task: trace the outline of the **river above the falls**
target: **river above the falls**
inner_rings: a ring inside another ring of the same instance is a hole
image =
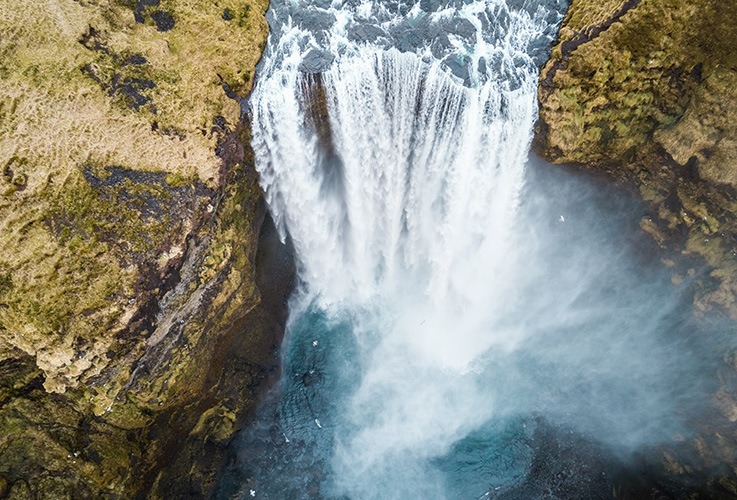
[[[271,33],[250,103],[255,163],[278,231],[294,245],[300,283],[290,301],[281,380],[234,444],[216,496],[223,498],[533,498],[547,493],[560,497],[607,497],[630,455],[689,436],[691,420],[707,392],[702,351],[693,345],[688,275],[676,286],[638,226],[644,210],[631,196],[606,188],[596,180],[545,164],[528,155],[536,113],[537,76],[567,5],[562,1],[465,0],[303,2],[275,0],[268,13]]]

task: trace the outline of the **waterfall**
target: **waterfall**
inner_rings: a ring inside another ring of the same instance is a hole
[[[537,69],[529,48],[551,34],[550,11],[540,6],[533,11],[511,9],[501,0],[484,0],[425,12],[420,1],[404,15],[400,6],[368,3],[333,5],[327,9],[303,7],[282,23],[279,44],[268,51],[260,79],[252,97],[253,144],[262,181],[272,213],[283,235],[287,230],[295,244],[305,284],[325,302],[362,301],[378,296],[419,294],[435,305],[461,300],[469,284],[457,285],[459,275],[474,275],[477,281],[492,279],[509,252],[504,247],[514,220],[535,113]],[[304,72],[304,59],[327,47],[327,66],[318,74]],[[333,21],[329,29],[307,30],[297,21],[308,17],[304,9]],[[377,32],[377,43],[351,39],[350,34],[367,24]],[[403,53],[386,40],[393,36],[414,40],[416,47]],[[484,276],[475,276],[480,267]]]
[[[338,438],[332,458],[337,490],[365,498],[382,477],[393,477],[391,495],[407,497],[399,479],[410,473],[412,485],[425,478],[425,492],[440,488],[418,470],[399,471],[396,459],[414,451],[421,440],[425,456],[434,454],[488,417],[490,408],[476,407],[488,391],[478,391],[467,372],[490,346],[511,341],[508,330],[490,328],[505,306],[505,267],[514,256],[511,243],[536,107],[537,64],[534,47],[549,43],[561,10],[527,2],[515,9],[502,0],[479,0],[461,3],[334,2],[323,7],[288,3],[271,21],[274,34],[252,97],[253,149],[270,209],[282,234],[292,237],[307,298],[301,300],[329,311],[351,310],[361,349],[354,369],[361,380],[346,411],[353,429]],[[426,380],[441,373],[445,380],[427,387]],[[422,407],[432,409],[433,415],[423,415]],[[387,476],[386,466],[398,468]]]
[[[271,33],[250,103],[255,159],[270,210],[283,238],[292,238],[298,261],[301,290],[292,298],[279,395],[263,408],[240,444],[242,498],[476,498],[519,481],[529,470],[535,414],[543,414],[620,446],[657,441],[678,427],[665,417],[677,403],[674,367],[688,366],[659,335],[677,300],[663,300],[647,286],[633,285],[639,278],[611,245],[592,237],[584,248],[575,243],[582,234],[593,235],[599,215],[585,208],[586,217],[566,219],[552,201],[525,194],[529,145],[536,116],[537,75],[567,5],[557,0],[342,0],[327,1],[273,0],[268,15]],[[613,241],[618,235],[596,227],[595,232]],[[581,190],[570,198],[587,199]]]

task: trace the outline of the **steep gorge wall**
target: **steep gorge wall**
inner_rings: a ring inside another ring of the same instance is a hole
[[[732,258],[737,247],[737,202],[734,195],[737,184],[737,54],[734,41],[737,37],[737,8],[715,1],[651,0],[573,1],[560,31],[559,40],[541,74],[539,91],[540,117],[534,147],[553,162],[578,163],[609,172],[618,179],[634,180],[652,213],[641,224],[663,246],[673,245],[684,252],[700,255],[720,271],[713,273],[718,286],[702,293],[698,304],[706,310],[717,304],[737,319],[737,259]]]
[[[223,449],[257,398],[262,380],[278,368],[276,352],[284,322],[281,309],[291,286],[290,259],[278,242],[260,237],[266,211],[250,155],[248,129],[241,121],[239,99],[247,96],[267,33],[264,0],[46,0],[39,2],[7,1],[0,3],[0,359],[0,497],[115,498],[150,491],[156,496],[202,495],[211,489]]]
[[[572,0],[549,62],[543,67],[538,91],[540,111],[533,148],[552,162],[577,164],[588,169],[603,171],[624,184],[635,187],[647,204],[647,213],[640,224],[665,251],[663,262],[672,268],[674,286],[692,286],[697,314],[724,314],[737,320],[737,5],[713,0]],[[725,347],[723,366],[716,375],[716,389],[712,399],[715,417],[704,420],[701,433],[678,452],[666,452],[663,459],[667,470],[686,481],[706,482],[714,495],[737,495],[734,466],[737,447],[737,357]],[[693,268],[706,265],[708,276],[698,276]]]
[[[266,35],[264,0],[46,0],[39,2],[0,2],[0,396],[0,497],[115,497],[151,490],[159,496],[201,495],[211,489],[218,456],[256,399],[262,379],[276,368],[275,348],[281,330],[279,306],[290,286],[290,262],[267,237],[257,247],[265,211],[249,156],[247,130],[240,122],[239,98],[247,96]],[[712,268],[711,279],[698,283],[697,308],[723,310],[737,319],[737,162],[737,9],[716,0],[573,0],[551,59],[540,76],[540,119],[534,147],[548,159],[600,169],[637,186],[650,209],[641,224],[662,246],[703,260]],[[722,386],[713,402],[724,418],[717,432],[701,436],[692,444],[702,458],[697,465],[670,460],[671,470],[677,473],[734,462],[736,409],[733,368],[726,363]],[[674,264],[674,284],[689,280],[687,260]],[[722,478],[724,490],[737,494],[734,483]],[[273,283],[280,268],[282,283]]]

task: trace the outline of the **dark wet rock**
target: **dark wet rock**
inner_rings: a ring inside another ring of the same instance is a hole
[[[147,94],[156,86],[154,82],[149,79],[131,76],[124,76],[117,72],[111,73],[103,71],[96,65],[86,65],[82,68],[82,72],[99,84],[102,88],[106,90],[108,95],[112,97],[118,97],[130,108],[137,110],[151,101],[151,97]]]
[[[443,4],[440,0],[420,0],[420,7],[423,11],[428,13],[433,12],[440,10]]]
[[[470,80],[470,76],[469,72],[471,60],[467,57],[462,57],[453,53],[444,60],[446,65],[450,70],[452,74],[461,80],[466,83]]]
[[[409,28],[393,34],[396,38],[395,47],[402,52],[414,52],[421,48],[425,42],[421,31]]]
[[[146,64],[147,60],[143,55],[139,54],[132,54],[126,59],[125,63],[128,64],[135,65],[139,65]]]
[[[486,73],[488,69],[487,65],[486,60],[484,57],[480,57],[478,63],[478,69],[480,73],[485,74],[487,74]]]
[[[150,68],[144,66],[149,62],[142,54],[135,53],[130,55],[120,54],[110,50],[106,43],[102,41],[102,33],[90,27],[85,35],[81,37],[80,42],[87,48],[98,53],[98,59],[95,64],[86,64],[81,68],[82,72],[99,84],[105,90],[109,96],[118,98],[127,106],[138,111],[152,101],[151,92],[156,86],[151,77]],[[154,109],[150,110],[155,113]]]
[[[322,377],[321,373],[318,370],[312,369],[302,374],[302,383],[305,387],[309,387],[316,384],[320,381]]]
[[[155,23],[157,30],[162,32],[167,31],[173,29],[175,25],[175,21],[170,12],[164,11],[159,10],[151,13],[151,17]]]
[[[281,341],[287,316],[287,300],[294,286],[295,269],[293,246],[282,243],[272,219],[265,211],[265,205],[261,203],[256,208],[261,211],[262,217],[255,256],[255,280],[261,294],[261,303],[246,314],[235,319],[223,337],[217,341],[214,353],[215,358],[206,375],[213,385],[204,401],[198,402],[203,411],[200,421],[208,425],[202,426],[198,423],[191,435],[182,440],[169,442],[174,459],[157,483],[157,493],[165,498],[206,497],[213,490],[218,473],[226,453],[226,448],[235,431],[244,423],[243,418],[254,410],[254,404],[263,390],[271,387],[279,372],[278,347]],[[163,417],[156,425],[163,431],[179,419],[188,417],[183,413]],[[247,175],[249,183],[256,179],[253,171]],[[237,401],[247,402],[245,410]]]
[[[119,94],[124,97],[129,104],[133,109],[138,110],[147,103],[151,101],[151,97],[145,94],[156,86],[154,82],[145,78],[127,77],[121,78],[119,74],[114,75],[109,87],[109,95]]]
[[[331,13],[324,10],[313,8],[304,8],[293,13],[292,18],[295,23],[301,28],[313,31],[324,30],[328,30],[332,27],[336,20],[335,16]]]
[[[136,217],[161,219],[170,216],[171,210],[185,217],[192,217],[197,207],[197,197],[202,195],[213,196],[213,192],[201,185],[197,186],[193,189],[189,186],[171,186],[167,182],[165,173],[136,171],[114,166],[104,168],[104,176],[99,177],[93,173],[89,166],[82,171],[88,183],[97,191],[99,196],[114,199],[115,203],[119,208],[117,215],[123,215]],[[100,213],[100,223],[104,224],[104,215]],[[115,236],[120,239],[120,234]]]
[[[148,8],[152,7],[156,7],[160,5],[160,0],[137,0],[133,8],[134,12],[134,18],[136,22],[141,24],[145,23],[146,15]]]
[[[450,45],[450,41],[445,33],[440,33],[433,41],[431,44],[431,49],[433,56],[437,59],[442,60],[446,53],[447,49]]]
[[[475,39],[477,32],[476,28],[468,19],[460,18],[455,18],[445,24],[446,30],[463,39],[468,43],[472,43]]]
[[[348,29],[349,38],[353,40],[367,42],[375,42],[378,38],[387,37],[387,33],[382,29],[374,25],[364,24],[354,24]]]
[[[392,12],[396,12],[398,15],[403,17],[408,15],[412,8],[414,4],[410,2],[406,2],[401,0],[387,0],[383,2],[387,9]]]
[[[299,66],[300,71],[308,73],[319,73],[327,70],[334,60],[334,56],[329,52],[316,49],[311,49],[305,56]]]

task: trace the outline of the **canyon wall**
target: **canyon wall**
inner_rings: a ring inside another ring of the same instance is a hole
[[[539,89],[540,113],[535,142],[535,149],[552,162],[579,164],[608,172],[618,179],[633,181],[651,209],[641,226],[663,246],[703,257],[714,269],[714,287],[702,290],[697,303],[704,310],[718,306],[737,319],[737,261],[735,257],[737,226],[735,192],[737,185],[737,57],[733,41],[737,38],[737,10],[715,1],[647,0],[572,1],[549,62],[543,67]]]
[[[240,103],[248,96],[267,33],[265,0],[6,0],[0,8],[0,368],[0,497],[125,497],[147,492],[154,496],[202,496],[211,491],[225,446],[256,402],[264,381],[278,372],[277,348],[283,330],[285,301],[294,281],[292,257],[273,232],[253,167],[247,125],[242,121]],[[715,0],[573,0],[550,61],[544,66],[539,84],[540,114],[534,146],[544,158],[604,172],[639,191],[648,207],[640,225],[664,248],[664,264],[673,268],[673,286],[692,286],[698,314],[722,313],[737,320],[737,50],[737,10]],[[737,494],[735,471],[728,469],[737,448],[737,356],[726,352],[713,398],[715,416],[687,446],[691,453],[665,450],[662,463],[674,477],[707,477],[715,491]],[[695,269],[705,264],[709,275],[695,275]]]
[[[710,0],[572,0],[551,57],[541,72],[538,93],[540,107],[534,149],[549,161],[574,164],[587,169],[604,172],[627,187],[634,188],[645,201],[647,211],[640,225],[663,249],[663,263],[672,269],[673,286],[691,287],[697,316],[721,315],[737,320],[737,46],[737,11],[732,4]],[[663,453],[664,468],[683,482],[706,483],[714,495],[737,495],[734,466],[737,446],[737,356],[730,350],[731,341],[724,346],[724,362],[717,372],[711,410],[705,411],[700,433],[679,449]]]
[[[291,286],[291,261],[278,239],[260,237],[267,213],[250,154],[248,126],[241,121],[240,100],[248,96],[267,33],[265,0],[49,0],[34,2],[8,0],[0,4],[0,344],[0,497],[126,497],[149,491],[155,496],[202,495],[212,488],[225,446],[257,399],[262,381],[278,369],[277,349],[283,329],[285,300]]]

